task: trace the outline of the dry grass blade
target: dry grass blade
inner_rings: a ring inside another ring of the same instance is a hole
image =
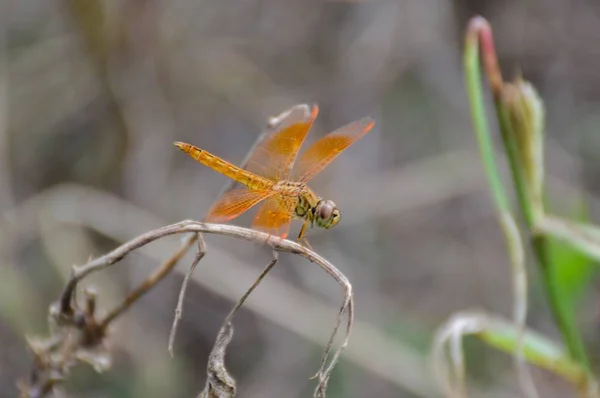
[[[500,220],[505,236],[511,264],[511,277],[512,281],[514,302],[513,307],[513,319],[518,332],[517,347],[514,359],[521,390],[527,398],[538,398],[538,394],[530,370],[523,356],[523,336],[526,326],[528,304],[527,300],[528,286],[523,245],[520,233],[512,215],[508,211],[500,215]]]

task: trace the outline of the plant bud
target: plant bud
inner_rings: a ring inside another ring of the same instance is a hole
[[[522,174],[526,184],[527,193],[539,215],[543,212],[542,201],[542,196],[544,173],[543,148],[543,133],[545,112],[543,103],[533,85],[519,77],[513,82],[504,84],[502,90],[502,105],[506,111],[507,118],[514,136],[509,138],[514,142],[522,169]]]

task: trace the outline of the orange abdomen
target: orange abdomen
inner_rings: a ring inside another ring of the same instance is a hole
[[[264,189],[273,184],[273,182],[263,177],[257,175],[232,164],[212,154],[193,145],[181,142],[174,142],[175,145],[188,155],[199,162],[249,188],[254,189]]]

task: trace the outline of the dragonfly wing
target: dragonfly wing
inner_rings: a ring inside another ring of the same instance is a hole
[[[237,217],[249,209],[263,200],[268,198],[276,193],[275,191],[267,190],[250,190],[246,188],[235,188],[222,195],[213,205],[206,216],[205,221],[210,222],[223,222],[228,221]]]
[[[296,163],[294,170],[294,180],[306,183],[314,177],[328,165],[343,151],[371,130],[374,124],[374,119],[367,117],[342,127],[319,139],[306,150],[300,157]]]
[[[286,179],[299,151],[299,150],[318,113],[318,107],[314,104],[311,108],[307,105],[301,105],[293,108],[285,115],[283,115],[275,128],[273,133],[262,141],[254,150],[248,161],[246,170],[273,180]]]
[[[288,236],[290,228],[292,214],[295,205],[292,200],[287,200],[280,195],[276,195],[269,198],[262,204],[253,222],[253,228],[284,239]]]

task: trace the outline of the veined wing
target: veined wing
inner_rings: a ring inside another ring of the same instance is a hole
[[[257,146],[248,161],[246,170],[275,181],[287,178],[301,146],[318,113],[318,106],[299,105],[291,109],[287,115],[284,115],[273,133]]]
[[[296,163],[293,174],[295,177],[293,180],[305,183],[313,178],[328,165],[343,151],[371,130],[374,124],[374,119],[367,117],[344,126],[337,130],[332,132],[318,140],[307,149],[300,157]]]
[[[292,214],[295,205],[293,201],[283,197],[280,195],[274,195],[267,199],[261,206],[253,222],[253,228],[284,239],[288,236],[291,222]]]
[[[222,195],[213,205],[209,211],[205,219],[208,222],[223,222],[228,221],[237,217],[249,209],[253,206],[277,193],[276,191],[268,190],[251,190],[244,188],[235,188]]]

